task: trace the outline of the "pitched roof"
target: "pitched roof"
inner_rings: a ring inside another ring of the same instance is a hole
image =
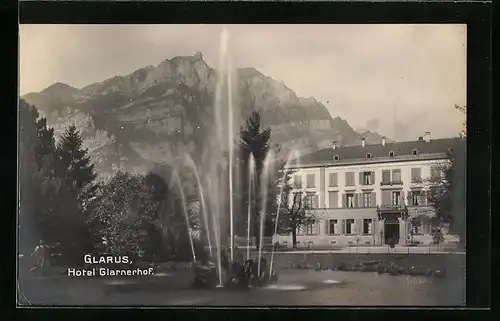
[[[299,163],[302,166],[340,163],[344,166],[350,162],[356,163],[361,160],[367,161],[367,155],[370,154],[369,161],[375,163],[378,161],[402,160],[402,157],[406,159],[410,156],[419,156],[416,160],[426,156],[428,157],[432,156],[436,157],[440,153],[444,157],[450,148],[455,148],[456,144],[465,141],[459,138],[446,138],[444,139],[435,139],[428,142],[423,140],[388,143],[384,145],[380,144],[367,145],[363,146],[355,146],[337,147],[336,149],[330,148],[323,149],[301,157]],[[413,155],[413,150],[417,150],[417,155]],[[335,160],[335,156],[338,156],[338,160]],[[390,156],[391,151],[394,155]]]

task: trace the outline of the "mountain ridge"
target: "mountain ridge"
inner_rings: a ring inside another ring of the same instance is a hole
[[[76,124],[93,151],[102,151],[98,158],[100,171],[106,172],[124,162],[129,162],[128,170],[142,171],[156,163],[168,163],[173,161],[180,152],[192,153],[204,145],[203,140],[213,125],[213,105],[217,83],[217,72],[205,62],[201,53],[197,53],[193,56],[180,56],[164,60],[156,66],[147,66],[122,76],[116,76],[78,88],[58,82],[37,93],[29,93],[21,97],[36,107],[58,134],[69,124]],[[273,128],[272,141],[284,147],[283,153],[295,148],[307,153],[329,145],[333,139],[347,145],[359,144],[361,135],[353,129],[345,119],[332,116],[325,106],[313,97],[300,97],[283,82],[275,80],[252,67],[238,68],[235,84],[236,130],[252,111],[260,111],[263,125]],[[380,134],[372,133],[367,140],[371,144],[373,139],[380,139]]]

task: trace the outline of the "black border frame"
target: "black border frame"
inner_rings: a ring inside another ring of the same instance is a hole
[[[11,83],[1,87],[9,89],[7,98],[9,133],[13,140],[9,142],[13,155],[17,155],[17,143],[14,139],[17,135],[17,113],[13,107],[17,105],[17,48],[18,36],[17,13],[21,14],[19,23],[383,23],[467,23],[467,47],[467,92],[468,118],[467,221],[467,307],[475,309],[490,308],[490,225],[484,222],[490,222],[491,156],[492,152],[491,63],[491,3],[364,3],[356,2],[336,3],[316,2],[299,3],[227,2],[212,3],[150,2],[37,2],[20,2],[19,7],[2,4],[6,17],[0,20],[8,23],[8,27],[1,30],[9,33],[2,39],[8,39],[8,50],[2,52],[5,57],[2,65],[9,69],[4,71],[12,76]],[[220,309],[202,310],[204,318],[238,318],[252,316],[262,311],[247,310],[242,314],[232,308],[222,315],[212,314]],[[97,318],[115,314],[123,316],[131,312],[124,308],[103,311],[85,309],[83,314]],[[196,317],[198,310],[169,309],[168,317],[181,317],[176,312],[182,312],[185,317]],[[16,178],[17,157],[13,156],[13,161],[3,166],[14,182]],[[20,318],[29,318],[35,311],[54,315],[51,310],[38,311],[33,308],[17,310]],[[311,317],[306,311],[293,308],[280,312],[293,313],[294,317]],[[372,310],[357,310],[355,316],[373,317],[376,313]],[[329,314],[317,313],[314,318],[329,318]],[[11,245],[15,250],[15,237],[11,237]],[[8,289],[15,289],[15,278],[11,284]],[[434,315],[432,311],[422,312],[427,316]],[[458,311],[450,312],[453,317],[458,317]],[[154,316],[161,310],[149,310]],[[15,303],[15,294],[8,297]],[[7,217],[15,219],[14,214]]]

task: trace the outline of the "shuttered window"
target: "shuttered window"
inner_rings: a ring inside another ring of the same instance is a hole
[[[337,187],[338,185],[337,173],[330,173],[329,176],[329,186],[332,187]]]
[[[307,174],[307,188],[314,188],[315,186],[315,175],[313,174]]]
[[[374,172],[368,171],[370,172],[360,172],[359,175],[359,184],[362,185],[373,185],[374,183]]]
[[[382,173],[382,182],[386,183],[390,182],[391,178],[390,180],[390,170],[383,170]]]
[[[363,202],[362,206],[365,207],[371,207],[373,206],[372,201],[372,193],[363,193]]]
[[[338,192],[335,191],[331,192],[333,191],[329,192],[329,208],[338,208]]]
[[[304,229],[304,234],[309,235],[317,235],[318,233],[319,226],[318,222],[314,221],[316,222],[312,222],[304,224],[303,231]]]
[[[346,207],[350,208],[354,208],[355,206],[355,194],[353,193],[350,193],[346,194]]]
[[[329,227],[328,234],[331,235],[336,235],[340,234],[340,229],[339,224],[337,219],[333,219],[329,220]]]
[[[371,235],[373,233],[372,224],[372,219],[363,219],[363,234],[367,235]]]
[[[347,235],[351,235],[356,233],[355,230],[355,220],[353,219],[346,219],[345,222],[345,234]]]
[[[392,181],[395,182],[400,182],[402,181],[401,174],[401,170],[399,169],[394,169],[392,172]]]
[[[382,190],[382,205],[391,205],[391,191],[386,190]]]
[[[294,178],[294,184],[296,188],[301,188],[302,186],[302,176],[300,175],[295,175]]]
[[[392,194],[392,205],[396,206],[400,205],[401,192],[399,191],[393,191]]]
[[[412,168],[411,171],[411,182],[420,182],[422,181],[421,172],[421,168]]]
[[[346,172],[345,174],[346,186],[353,186],[355,185],[354,172]]]

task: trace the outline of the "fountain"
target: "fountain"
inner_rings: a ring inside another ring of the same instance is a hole
[[[271,149],[267,154],[264,161],[260,187],[261,189],[261,202],[262,200],[261,207],[260,217],[259,232],[259,238],[258,261],[258,269],[257,271],[259,278],[261,275],[262,247],[265,221],[266,210],[268,191],[268,187],[269,183],[268,182],[270,166],[273,159],[273,153]]]
[[[169,189],[173,189],[172,188],[175,183],[178,188],[180,194],[183,211],[184,216],[186,221],[187,230],[189,238],[191,250],[192,252],[193,263],[196,263],[196,255],[193,242],[191,225],[189,219],[187,211],[187,205],[183,188],[182,183],[176,170],[174,170],[169,184]]]
[[[251,223],[252,199],[255,186],[254,187],[255,165],[255,160],[253,154],[250,154],[249,159],[249,168],[248,191],[248,201],[247,224],[247,258],[246,256],[247,262],[250,258],[250,239]]]
[[[209,227],[208,216],[205,199],[203,187],[201,183],[199,174],[196,166],[192,158],[189,154],[186,154],[186,164],[193,172],[195,176],[196,180],[198,193],[200,198],[201,206],[202,213],[207,237],[207,241],[209,249],[210,256],[213,256],[212,249],[212,245],[209,231],[210,231]]]
[[[248,185],[249,203],[248,208],[247,253],[245,262],[235,262],[234,251],[234,187],[240,187],[234,176],[235,137],[234,128],[235,107],[233,103],[233,80],[231,59],[228,48],[229,35],[227,29],[222,29],[220,41],[219,66],[218,80],[215,91],[214,108],[214,122],[213,131],[210,136],[216,139],[207,141],[207,153],[204,158],[210,161],[196,165],[191,156],[186,155],[184,165],[191,169],[196,179],[206,235],[211,258],[215,256],[218,282],[216,286],[221,287],[235,283],[246,285],[251,283],[250,278],[261,276],[262,249],[268,182],[271,167],[274,160],[274,155],[272,151],[266,155],[261,177],[256,177],[256,162],[251,154],[249,161],[249,180]],[[250,230],[252,207],[252,200],[256,195],[255,191],[256,179],[261,180],[261,208],[259,236],[260,245],[257,263],[251,260],[250,249]],[[213,283],[202,278],[214,278],[213,270],[202,268],[208,264],[204,259],[197,263],[195,274],[199,284],[213,285]],[[223,247],[229,247],[229,258],[227,257]],[[216,251],[212,251],[213,245]],[[193,259],[195,254],[193,249]]]
[[[274,235],[277,235],[278,231],[279,216],[281,207],[283,193],[283,189],[285,185],[285,181],[288,171],[284,170],[281,182],[280,193],[278,199],[277,209],[275,222]],[[294,161],[298,164],[300,157],[300,152],[296,150],[291,150],[288,155],[287,160],[285,164],[285,169]],[[272,275],[273,268],[275,248],[274,243],[273,245],[271,254],[270,265],[270,269],[269,274]]]

